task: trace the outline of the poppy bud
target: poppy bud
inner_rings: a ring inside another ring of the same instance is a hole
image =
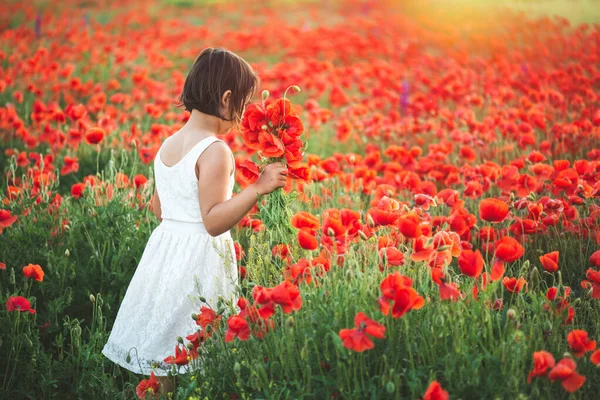
[[[199,300],[204,303],[206,302],[206,298],[203,296],[201,296],[200,295]]]
[[[291,315],[287,320],[288,325],[289,327],[293,327],[294,323],[294,319]]]
[[[300,86],[294,85],[290,87],[297,92],[300,92],[301,91],[299,87]]]
[[[410,212],[410,208],[405,204],[403,204],[403,208],[402,206],[403,211],[408,212]]]
[[[356,159],[355,155],[350,155],[349,158],[349,162],[353,164],[355,163]]]
[[[9,280],[10,284],[15,284],[15,274],[14,269],[15,268],[11,269],[10,277]]]
[[[70,255],[69,249],[66,249],[65,252],[65,256],[67,257],[71,256]]]
[[[100,294],[98,292],[97,297],[98,305],[101,306],[103,305],[103,300]]]
[[[387,196],[391,198],[393,195],[394,194],[392,190],[388,190],[387,192]]]
[[[181,344],[185,343],[183,342],[183,338],[180,336],[179,335],[176,339],[178,343],[179,342]]]
[[[192,343],[187,343],[186,347],[188,348],[186,349],[193,350],[194,347]]]
[[[437,326],[441,326],[440,327],[444,325],[444,316],[440,314],[436,317],[435,321]]]
[[[375,226],[375,222],[370,214],[368,215],[367,216],[367,221],[369,226],[371,227]]]
[[[265,131],[268,129],[268,126],[266,125],[262,125],[261,128],[264,132]]]
[[[93,293],[92,295],[91,293],[89,297],[91,302],[94,303],[95,303],[95,300],[96,302],[94,295],[93,297]]]
[[[516,318],[516,311],[512,308],[510,308],[507,312],[507,318],[512,320]]]
[[[395,390],[395,386],[394,383],[390,381],[391,382],[387,382],[386,387],[386,391],[391,394],[392,392],[393,394]]]
[[[241,370],[241,366],[239,362],[235,362],[234,367],[234,372],[236,375],[240,374]]]
[[[127,354],[126,361],[128,363],[132,362],[131,361],[131,357],[130,354]],[[154,361],[152,367],[155,368],[157,368],[153,365],[155,364]]]
[[[543,328],[544,332],[547,333],[551,332],[552,330],[552,323],[548,320],[547,319],[544,323]]]
[[[335,232],[330,226],[327,230],[327,232],[328,236],[332,237],[335,236]]]
[[[361,230],[359,230],[358,233],[362,240],[368,240],[368,238],[365,233]]]
[[[199,316],[195,313],[194,312],[191,316],[193,320],[197,321],[198,317]]]
[[[268,90],[263,90],[262,93],[262,99],[263,101],[267,99],[268,98],[270,94]]]

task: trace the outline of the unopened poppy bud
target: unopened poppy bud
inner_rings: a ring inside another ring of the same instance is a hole
[[[235,362],[234,367],[234,372],[235,374],[239,374],[241,371],[241,366],[239,362]]]
[[[92,295],[91,293],[89,297],[91,302],[94,303],[95,303],[96,300],[94,296],[93,297],[93,293]]]
[[[268,98],[270,94],[268,90],[263,90],[262,93],[262,99],[263,101],[267,99]]]
[[[198,315],[194,313],[191,315],[191,316],[193,320],[197,321],[198,317]]]
[[[395,390],[395,386],[394,383],[390,381],[391,382],[387,382],[386,387],[386,391],[391,394],[392,392],[393,394]]]
[[[15,271],[13,267],[11,270],[11,271],[9,279],[10,284],[15,284]]]
[[[330,226],[327,230],[327,232],[328,236],[332,237],[335,236],[335,232]]]
[[[512,320],[516,318],[516,311],[512,308],[507,311],[507,318]]]
[[[294,319],[291,315],[287,320],[288,325],[289,327],[293,327],[294,323]]]
[[[443,326],[444,324],[444,316],[440,314],[436,317],[435,321],[438,326]]]
[[[193,350],[194,347],[192,343],[187,343],[186,347],[190,350]]]
[[[358,233],[361,239],[366,241],[367,239],[368,241],[368,238],[365,233],[361,230],[359,230]]]
[[[290,87],[297,92],[300,92],[301,91],[299,87],[300,86],[294,85]]]
[[[130,354],[127,354],[126,361],[128,363],[132,362],[131,361],[131,357]],[[153,368],[157,368],[154,366],[154,362],[152,366]]]
[[[573,357],[571,353],[569,352],[564,352],[563,354],[563,358],[570,358],[572,359]]]
[[[203,296],[201,296],[200,295],[199,300],[204,303],[206,302],[206,298]]]
[[[100,294],[98,292],[97,297],[97,302],[99,306],[102,306],[103,304],[103,300]]]
[[[543,328],[544,332],[547,333],[551,332],[552,330],[552,323],[550,321],[546,320],[544,323]]]
[[[353,276],[353,274],[352,270],[348,269],[347,270],[346,275],[348,280],[351,280]]]
[[[261,129],[264,131],[266,131],[268,128],[268,126],[266,125],[261,125]]]
[[[368,215],[367,216],[367,221],[369,226],[371,227],[375,226],[375,222],[370,214]]]
[[[65,256],[67,257],[71,256],[70,255],[69,249],[66,249],[65,252]]]
[[[176,339],[178,343],[179,342],[181,344],[185,343],[183,342],[183,338],[180,336],[179,335]]]
[[[392,190],[388,190],[387,192],[387,196],[391,198],[393,196],[394,192]]]
[[[405,204],[404,203],[402,207],[403,211],[408,212],[410,212],[410,208]]]
[[[353,164],[354,162],[355,164],[356,159],[355,155],[350,155],[349,158],[349,162]]]

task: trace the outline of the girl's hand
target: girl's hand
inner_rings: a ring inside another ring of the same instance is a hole
[[[269,194],[276,189],[285,186],[288,170],[281,162],[275,162],[277,163],[268,164],[263,171],[254,185],[258,194],[261,195]]]

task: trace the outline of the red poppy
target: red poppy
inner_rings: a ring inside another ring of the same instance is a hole
[[[24,267],[23,266],[23,270],[24,276],[35,280],[41,282],[43,281],[44,273],[40,265],[34,264],[30,264]]]
[[[101,128],[97,127],[93,127],[88,130],[85,134],[85,139],[88,144],[97,144],[101,143],[103,139],[106,134],[104,130]]]
[[[285,147],[281,140],[273,135],[265,131],[261,131],[258,136],[260,147],[261,152],[265,157],[272,158],[277,158],[282,156],[285,151]]]
[[[590,357],[590,361],[597,366],[600,365],[600,349],[598,350],[596,350]]]
[[[371,336],[380,339],[385,338],[386,327],[369,318],[362,312],[358,312],[355,317],[354,322],[356,327],[351,329],[342,329],[339,331],[339,335],[343,342],[344,347],[357,352],[362,352],[374,348],[374,344],[370,337]]]
[[[83,194],[85,189],[85,184],[83,183],[77,183],[72,186],[71,191],[73,198],[77,199],[81,197],[82,197]]]
[[[2,229],[10,227],[17,219],[17,216],[11,216],[11,211],[7,210],[0,209],[0,233],[2,233]]]
[[[185,348],[181,348],[181,350],[179,345],[176,345],[175,350],[175,356],[169,356],[164,359],[164,363],[169,364],[175,364],[179,366],[188,364],[189,360],[188,356],[189,356]]]
[[[447,391],[443,390],[441,386],[438,382],[434,380],[430,384],[425,393],[422,400],[449,400],[449,395]]]
[[[256,181],[260,175],[260,171],[258,166],[250,160],[243,160],[238,167],[238,171],[243,177],[246,183],[250,184]]]
[[[284,313],[290,313],[294,310],[300,310],[302,306],[302,298],[298,289],[294,284],[286,280],[277,286],[273,287],[271,294],[271,298],[273,302],[280,305]]]
[[[212,308],[206,306],[202,306],[196,320],[197,325],[201,326],[205,330],[209,325],[215,328],[219,323],[222,317],[215,312]]]
[[[250,336],[250,329],[248,323],[246,319],[238,315],[234,315],[229,318],[227,323],[228,325],[228,329],[225,335],[225,341],[230,342],[236,337],[243,341],[248,340]]]
[[[5,270],[6,268],[6,264],[1,262],[0,263],[0,270]]]
[[[138,188],[146,184],[148,180],[147,179],[144,175],[140,174],[138,174],[134,176],[133,181],[136,188]]]
[[[320,225],[319,219],[311,213],[304,211],[296,213],[290,220],[292,226],[298,229],[303,229],[314,230],[319,229]]]
[[[470,250],[464,250],[461,254],[458,259],[458,263],[462,273],[466,275],[471,277],[478,278],[482,272],[484,267],[484,261],[479,249],[474,252]]]
[[[555,367],[555,360],[551,353],[544,351],[540,351],[538,352],[534,352],[533,356],[533,360],[534,364],[533,369],[529,372],[528,377],[528,383],[530,384],[533,377],[540,376],[545,376],[550,368]]]
[[[539,259],[544,269],[549,272],[555,272],[557,271],[559,267],[558,265],[559,251],[554,251],[549,253],[548,253],[539,257]]]
[[[503,237],[495,243],[495,256],[502,261],[507,262],[513,262],[522,257],[524,253],[524,249],[515,239],[511,237],[506,236]]]
[[[520,292],[527,283],[527,282],[523,277],[517,278],[519,279],[512,277],[513,278],[505,277],[504,277],[502,281],[503,284],[507,290],[513,293],[517,293]]]
[[[488,198],[483,200],[479,204],[479,208],[480,218],[485,221],[494,222],[500,222],[504,220],[508,214],[509,209],[507,204],[505,202],[495,198]]]
[[[297,238],[300,245],[303,249],[308,250],[314,250],[318,248],[319,244],[317,239],[314,234],[307,230],[300,229],[298,231]]]
[[[385,247],[380,250],[379,254],[381,260],[385,259],[389,265],[395,266],[399,266],[404,265],[404,254],[400,250],[395,247]]]
[[[578,390],[585,382],[586,378],[576,372],[576,364],[574,360],[570,358],[564,358],[560,361],[559,361],[549,373],[548,376],[551,381],[560,380],[563,387],[568,392],[572,393]]]
[[[8,312],[16,311],[25,312],[27,311],[33,314],[36,312],[31,306],[30,302],[24,297],[20,296],[12,296],[8,298],[6,304],[6,308]]]
[[[573,352],[576,357],[581,357],[585,353],[596,349],[596,341],[593,341],[588,338],[588,333],[583,330],[574,330],[568,333],[567,339],[569,344]]]
[[[157,395],[160,387],[160,383],[158,381],[155,376],[154,371],[151,371],[150,379],[144,379],[137,385],[136,389],[136,393],[139,399],[145,399],[147,394],[150,394],[151,398]]]

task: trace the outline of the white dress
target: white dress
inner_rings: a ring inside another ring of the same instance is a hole
[[[238,283],[238,274],[233,243],[229,231],[214,238],[205,231],[199,205],[195,165],[198,158],[207,147],[217,141],[224,142],[214,137],[209,137],[199,141],[176,165],[169,167],[162,163],[160,155],[163,144],[155,156],[154,165],[157,192],[161,203],[162,221],[152,233],[118,311],[110,336],[102,351],[108,359],[137,374],[150,375],[152,362],[156,362],[160,368],[153,370],[156,376],[165,376],[172,366],[162,362],[167,357],[175,354],[176,336],[186,337],[200,328],[192,318],[191,313],[199,313],[202,303],[198,297],[203,296],[208,304],[216,310],[218,297],[234,301],[235,287]],[[234,173],[231,174],[227,199],[231,198],[234,182]]]

